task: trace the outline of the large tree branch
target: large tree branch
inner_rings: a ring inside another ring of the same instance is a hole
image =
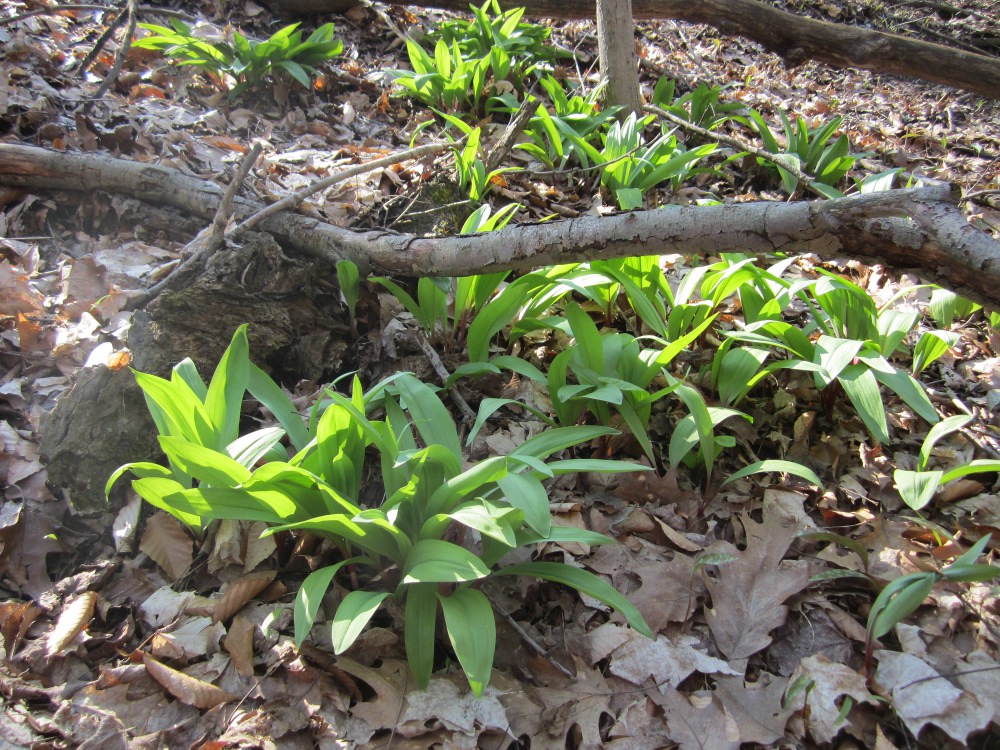
[[[895,75],[916,77],[933,82],[965,89],[990,98],[1000,99],[1000,63],[997,58],[855,26],[819,21],[778,9],[755,0],[633,0],[632,8],[635,19],[674,19],[711,25],[725,35],[746,37],[783,57],[788,64],[796,65],[812,59],[836,67],[852,67]],[[595,0],[499,0],[503,8],[525,6],[530,16],[558,18],[595,18]],[[341,11],[358,4],[358,0],[269,0],[272,6],[287,14]],[[382,0],[389,3],[441,8],[462,12],[468,12],[469,0]]]
[[[548,264],[651,254],[743,252],[814,253],[825,259],[850,257],[869,262],[881,262],[897,269],[917,269],[922,276],[993,308],[1000,308],[1000,243],[969,224],[957,206],[957,197],[948,185],[854,196],[836,200],[791,203],[761,202],[702,207],[682,206],[605,217],[590,217],[508,227],[496,233],[438,238],[416,236],[376,230],[355,232],[286,211],[267,218],[260,226],[289,248],[331,263],[350,258],[364,271],[412,276],[466,275],[507,268],[524,269]],[[215,185],[168,168],[97,155],[56,152],[24,145],[0,145],[0,185],[43,189],[119,191],[158,205],[168,204],[209,220],[224,191]],[[233,207],[240,218],[260,209],[259,203],[238,198]]]

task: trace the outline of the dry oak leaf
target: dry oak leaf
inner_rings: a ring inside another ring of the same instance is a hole
[[[888,696],[897,715],[916,737],[928,723],[938,726],[954,739],[964,744],[970,733],[984,728],[992,721],[993,709],[983,704],[975,694],[957,688],[928,664],[915,655],[882,650],[875,653],[879,663],[874,678],[874,684],[882,693]]]
[[[832,661],[822,655],[813,655],[803,659],[789,681],[793,685],[800,679],[805,679],[809,685],[808,690],[800,692],[793,702],[798,709],[807,708],[808,728],[813,739],[821,744],[832,741],[842,729],[852,729],[849,717],[840,717],[840,708],[837,701],[842,695],[850,696],[855,703],[876,701],[867,690],[864,677],[846,665]]]
[[[209,683],[197,679],[165,665],[147,654],[143,654],[143,662],[149,675],[171,695],[181,702],[203,710],[207,710],[219,705],[236,700],[238,696],[233,695]]]
[[[146,529],[140,542],[140,550],[147,555],[162,568],[170,580],[175,581],[182,577],[193,561],[193,542],[189,534],[174,517],[161,511],[148,518]]]
[[[253,657],[253,638],[255,626],[251,619],[241,615],[236,615],[233,620],[223,641],[223,645],[229,655],[235,669],[241,676],[248,677],[252,675],[254,670]]]
[[[59,653],[73,642],[76,637],[86,629],[92,619],[98,595],[94,592],[84,592],[69,602],[63,609],[52,631],[48,634],[47,647],[47,654],[52,655]]]
[[[770,632],[784,623],[789,609],[782,602],[807,586],[809,581],[809,564],[803,561],[781,561],[794,536],[794,524],[785,525],[785,519],[777,514],[770,514],[760,525],[745,515],[741,518],[748,544],[742,553],[734,545],[724,542],[712,546],[708,552],[730,554],[738,559],[718,567],[717,577],[704,576],[712,601],[712,608],[705,610],[706,618],[719,649],[731,660],[744,660],[772,643]]]
[[[664,708],[671,739],[678,744],[681,750],[738,750],[741,743],[740,728],[733,716],[727,713],[718,698],[708,691],[701,691],[688,697],[671,688],[667,688],[661,696],[653,695],[653,700]]]
[[[795,709],[783,706],[783,697],[789,681],[785,678],[762,672],[755,683],[749,683],[740,678],[732,677],[718,677],[715,694],[720,699],[728,714],[734,717],[740,728],[741,742],[769,745],[781,739],[785,733],[785,726]]]

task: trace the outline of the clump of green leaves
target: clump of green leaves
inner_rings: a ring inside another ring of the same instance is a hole
[[[536,113],[523,132],[531,141],[519,144],[514,148],[522,150],[536,158],[551,169],[563,169],[574,162],[585,168],[590,166],[602,131],[618,112],[620,107],[601,108],[599,99],[604,85],[596,86],[585,97],[578,94],[568,95],[560,82],[550,75],[540,79],[540,84],[549,96],[551,109],[544,104],[539,104]],[[508,94],[512,110],[516,108],[516,100]]]
[[[604,544],[612,540],[598,533],[552,525],[544,480],[561,474],[584,471],[633,471],[643,468],[634,464],[601,460],[546,460],[563,450],[615,432],[607,428],[576,426],[548,431],[528,439],[509,454],[465,465],[455,421],[432,389],[407,372],[392,377],[365,394],[355,377],[350,397],[328,390],[325,408],[305,425],[277,386],[248,363],[245,328],[240,327],[207,389],[191,365],[179,365],[170,381],[136,373],[158,427],[169,467],[143,462],[125,465],[113,474],[107,488],[129,471],[138,495],[198,530],[212,519],[261,521],[271,526],[266,533],[308,531],[331,539],[343,558],[314,572],[303,582],[295,603],[295,640],[301,645],[315,622],[323,595],[341,569],[370,570],[362,586],[345,595],[332,619],[331,636],[337,654],[350,647],[384,601],[393,596],[405,607],[405,647],[418,687],[426,688],[434,666],[435,638],[440,611],[454,653],[476,695],[482,695],[492,671],[496,634],[491,604],[475,585],[490,575],[520,575],[551,580],[573,587],[619,611],[638,632],[653,637],[641,615],[618,591],[592,573],[562,563],[530,562],[494,569],[502,557],[518,547],[550,542]],[[278,443],[286,431],[278,427],[233,441],[244,391],[251,384],[281,422],[298,452],[287,461]],[[385,497],[378,507],[362,508],[357,499],[370,447],[377,454]],[[457,541],[473,531],[482,539],[474,551]],[[385,413],[381,420],[368,416],[377,407]]]
[[[941,421],[930,429],[919,452],[916,470],[895,469],[894,480],[901,497],[908,506],[917,511],[922,510],[933,498],[939,488],[951,481],[974,474],[1000,471],[1000,460],[977,459],[947,471],[930,468],[930,460],[934,446],[942,438],[963,428],[972,421],[972,417],[964,415],[955,415]]]
[[[721,99],[723,88],[702,83],[693,90],[679,97],[675,97],[675,89],[676,81],[661,76],[654,88],[652,104],[703,129],[712,130],[729,121],[735,120],[747,124],[746,118],[741,114],[746,106],[738,102],[726,102]]]
[[[779,110],[779,115],[782,121],[784,144],[779,143],[778,138],[758,111],[750,110],[751,122],[763,141],[765,150],[775,155],[771,161],[759,160],[762,165],[779,176],[782,185],[789,194],[793,194],[799,186],[799,179],[781,166],[787,163],[815,179],[814,189],[828,198],[844,197],[836,186],[863,154],[851,153],[851,144],[846,134],[835,135],[844,118],[838,117],[811,129],[801,117],[796,118],[794,125],[783,111]]]
[[[390,78],[411,97],[429,106],[451,112],[482,114],[488,99],[503,92],[502,88],[522,90],[528,76],[538,72],[550,70],[556,49],[547,42],[551,30],[534,24],[520,22],[525,8],[512,9],[503,13],[495,0],[488,0],[482,7],[470,6],[474,16],[473,20],[452,20],[439,25],[426,38],[433,46],[431,53],[412,39],[407,41],[407,51],[411,69],[389,71]]]
[[[137,24],[153,35],[134,41],[133,47],[158,50],[179,65],[196,66],[230,87],[230,96],[234,97],[249,90],[258,88],[277,73],[285,73],[304,87],[310,87],[310,76],[316,72],[317,65],[340,54],[343,50],[343,42],[334,38],[334,24],[327,23],[317,29],[304,41],[296,23],[281,29],[265,41],[251,40],[234,30],[231,42],[210,42],[194,34],[191,28],[178,19],[170,18],[171,27],[143,23]]]
[[[646,191],[668,182],[672,190],[677,190],[680,184],[694,175],[713,171],[709,169],[698,169],[695,165],[717,149],[717,144],[705,144],[689,150],[679,143],[672,130],[665,127],[660,136],[646,144],[641,131],[652,121],[651,117],[637,118],[633,112],[625,120],[612,124],[605,137],[604,150],[600,153],[592,153],[595,162],[607,163],[602,172],[601,183],[611,194],[622,210],[641,208]]]

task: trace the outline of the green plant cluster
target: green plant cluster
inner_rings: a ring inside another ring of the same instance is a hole
[[[155,422],[167,466],[142,461],[121,466],[108,481],[107,492],[127,472],[136,477],[131,485],[146,502],[172,515],[200,535],[212,519],[265,522],[269,533],[307,531],[329,539],[340,553],[339,561],[310,573],[300,588],[294,605],[296,643],[308,637],[323,598],[340,570],[367,571],[361,586],[344,595],[332,619],[331,634],[337,654],[349,648],[386,599],[395,598],[405,610],[404,639],[409,664],[419,686],[426,687],[434,667],[435,639],[440,614],[454,653],[474,692],[480,696],[491,678],[496,636],[491,604],[475,584],[490,576],[530,576],[568,585],[620,612],[637,631],[653,637],[641,615],[622,595],[596,575],[567,564],[541,561],[496,567],[503,556],[519,547],[557,541],[599,545],[613,541],[602,534],[552,524],[545,480],[565,473],[634,471],[643,468],[633,463],[596,459],[549,459],[557,453],[615,432],[601,426],[573,426],[550,430],[528,439],[509,454],[466,465],[456,425],[433,389],[406,372],[392,377],[365,392],[355,376],[348,397],[331,390],[305,423],[279,387],[249,360],[246,327],[239,328],[207,387],[189,359],[177,364],[168,380],[139,372],[135,373]],[[247,390],[269,409],[282,425],[238,436],[241,405]],[[369,455],[379,468],[384,494],[378,507],[363,507],[357,502]],[[282,441],[286,439],[295,453],[289,457]],[[478,543],[460,543],[477,535]]]
[[[258,89],[276,74],[283,73],[308,89],[317,65],[338,55],[343,51],[343,42],[334,38],[334,25],[330,23],[321,25],[304,41],[298,23],[284,27],[265,41],[252,40],[235,31],[230,42],[211,42],[194,34],[191,28],[178,19],[170,18],[171,27],[142,23],[137,25],[153,33],[132,43],[135,48],[158,50],[179,65],[198,67],[225,85],[230,85],[230,96],[235,97],[247,91]]]

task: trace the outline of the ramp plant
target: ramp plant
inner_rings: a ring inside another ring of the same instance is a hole
[[[330,539],[342,558],[309,574],[295,599],[295,641],[301,645],[315,623],[323,596],[341,570],[368,571],[361,586],[344,595],[334,615],[330,631],[337,654],[350,647],[385,600],[394,599],[403,606],[406,656],[419,687],[426,687],[435,664],[435,635],[440,621],[474,693],[481,696],[490,678],[497,639],[491,604],[476,584],[490,576],[530,576],[568,585],[620,612],[637,631],[653,637],[639,612],[607,582],[587,571],[562,563],[539,561],[497,567],[503,557],[517,548],[542,543],[608,544],[613,540],[596,532],[553,525],[544,480],[563,474],[584,471],[618,472],[642,469],[633,463],[594,459],[552,458],[562,451],[616,432],[603,426],[571,426],[546,431],[530,438],[508,454],[469,464],[464,461],[456,425],[435,391],[407,372],[393,376],[365,393],[355,377],[348,396],[329,390],[327,404],[305,423],[275,383],[249,362],[245,327],[239,328],[207,388],[189,360],[176,367],[170,381],[136,372],[159,431],[168,466],[139,461],[119,468],[108,483],[108,490],[125,472],[136,476],[131,485],[141,497],[200,531],[213,519],[262,521],[271,526],[266,533],[307,531]],[[282,426],[236,439],[243,394],[249,388],[278,418]],[[378,460],[384,493],[379,505],[365,508],[357,500],[367,457]],[[279,458],[285,434],[296,451],[292,458]],[[379,420],[369,415],[377,410],[384,414]]]

